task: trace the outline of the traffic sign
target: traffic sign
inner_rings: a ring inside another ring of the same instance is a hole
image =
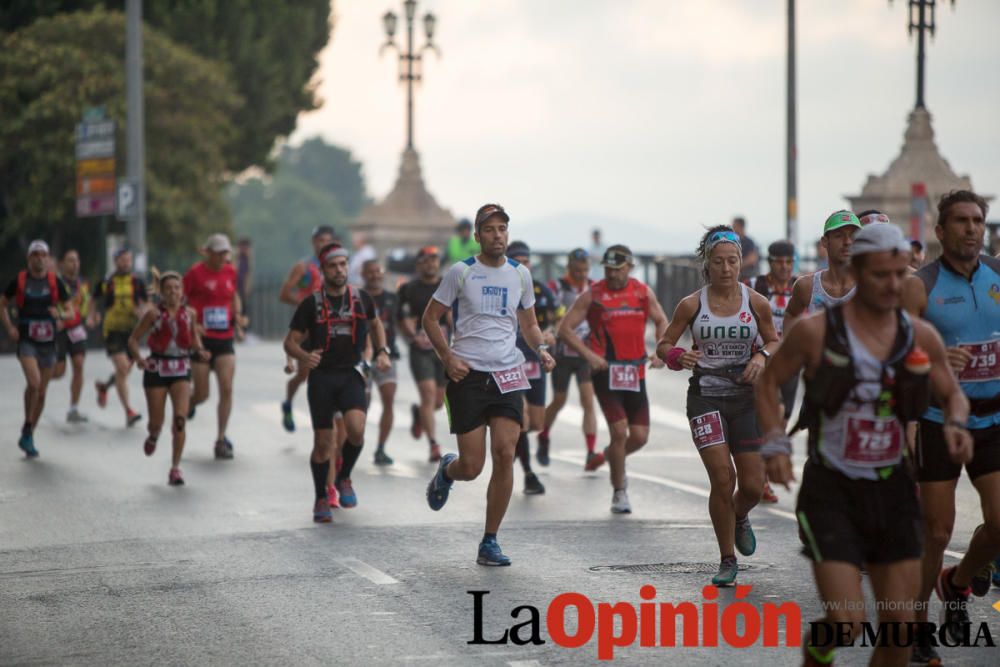
[[[77,217],[88,217],[106,215],[114,213],[115,205],[115,199],[114,195],[86,195],[77,198],[76,209]]]
[[[117,185],[116,210],[117,217],[121,220],[125,220],[133,217],[137,214],[138,208],[138,188],[137,183],[133,180],[120,180]]]
[[[82,122],[76,126],[76,145],[75,150],[77,165],[76,193],[77,197],[76,212],[78,217],[88,217],[106,215],[114,213],[117,202],[115,176],[115,122],[109,118],[102,107],[86,109]]]

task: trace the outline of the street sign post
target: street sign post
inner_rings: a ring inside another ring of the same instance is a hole
[[[116,214],[119,220],[129,220],[134,218],[138,212],[138,187],[136,181],[129,179],[118,180],[117,186],[116,207]]]

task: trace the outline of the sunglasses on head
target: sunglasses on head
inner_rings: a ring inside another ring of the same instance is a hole
[[[580,249],[576,249],[569,254],[569,258],[572,260],[582,260],[589,259],[589,253],[585,250]]]
[[[738,244],[740,243],[739,237],[735,232],[724,230],[720,230],[710,235],[708,239],[708,244],[713,244],[726,241]]]

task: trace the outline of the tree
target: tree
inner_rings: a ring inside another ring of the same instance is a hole
[[[280,169],[295,175],[300,179],[316,188],[330,193],[336,199],[340,209],[349,216],[356,216],[370,200],[367,196],[361,163],[355,161],[349,150],[324,142],[322,138],[314,137],[297,146],[284,146],[281,151],[279,161]]]
[[[226,167],[237,173],[255,164],[270,169],[269,156],[277,140],[292,133],[299,113],[319,106],[312,80],[318,66],[318,54],[327,43],[330,32],[331,0],[158,0],[144,3],[144,22],[198,54],[222,64],[242,98],[242,104],[235,109],[232,119],[236,129],[226,149]],[[122,0],[12,0],[0,9],[0,30],[19,30],[39,18],[103,5],[110,10],[121,10]]]
[[[41,19],[13,33],[0,36],[0,191],[5,217],[0,232],[0,244],[10,253],[18,244],[11,241],[39,236],[53,241],[54,249],[71,244],[100,253],[96,219],[75,219],[75,179],[74,130],[86,106],[104,106],[117,125],[118,164],[124,164],[124,15],[99,9]],[[180,47],[148,26],[144,30],[145,65],[147,214],[151,260],[155,260],[208,234],[229,227],[228,212],[220,193],[226,164],[225,151],[234,136],[230,117],[243,103],[221,67]]]

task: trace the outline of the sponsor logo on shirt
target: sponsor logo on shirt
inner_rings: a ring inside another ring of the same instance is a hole
[[[752,317],[749,312],[744,311],[739,314],[739,320],[744,323],[748,323],[751,321]]]
[[[1000,305],[1000,285],[994,283],[989,290],[989,296],[994,300],[995,304]]]
[[[960,296],[942,297],[938,296],[935,301],[937,305],[952,305],[956,304],[965,303],[966,301],[965,296]]]
[[[498,314],[504,316],[508,314],[507,308],[508,296],[508,287],[503,287],[483,285],[482,290],[482,312]]]

